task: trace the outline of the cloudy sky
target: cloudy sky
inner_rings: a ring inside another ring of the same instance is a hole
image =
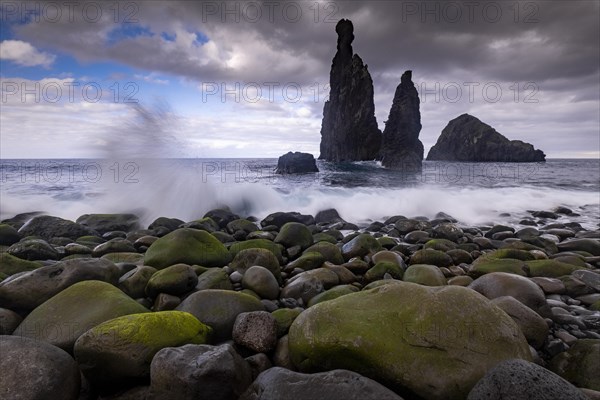
[[[377,122],[383,130],[401,73],[410,68],[421,98],[422,138],[427,153],[448,121],[465,112],[476,116],[509,138],[524,140],[543,150],[550,158],[595,157],[600,156],[600,2],[595,0],[531,1],[280,1],[87,1],[53,2],[1,1],[0,74],[2,94],[0,120],[0,157],[5,158],[72,158],[101,156],[114,146],[159,155],[187,157],[276,157],[289,150],[310,152],[318,156],[323,105],[328,93],[329,72],[336,45],[335,23],[342,18],[351,18],[355,27],[354,51],[360,55],[374,79]]]

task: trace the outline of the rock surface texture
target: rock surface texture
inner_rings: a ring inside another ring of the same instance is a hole
[[[276,172],[278,174],[285,174],[308,173],[319,172],[313,155],[312,154],[297,152],[289,152],[279,158]]]

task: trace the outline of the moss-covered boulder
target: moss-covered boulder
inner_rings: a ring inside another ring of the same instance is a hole
[[[303,312],[303,308],[296,308],[292,309],[288,308],[281,308],[276,310],[271,313],[275,319],[277,323],[277,336],[280,338],[287,334],[291,325],[296,318]]]
[[[495,250],[487,253],[481,257],[489,259],[515,259],[523,261],[528,261],[536,259],[529,251],[512,248],[503,248],[501,249]]]
[[[364,276],[367,282],[371,282],[383,279],[386,273],[391,275],[395,279],[402,279],[404,275],[404,271],[401,266],[396,263],[388,261],[380,261],[367,271]]]
[[[137,266],[137,267],[127,272],[119,278],[118,287],[129,296],[135,299],[140,298],[145,296],[145,291],[147,284],[150,279],[157,271],[155,268],[147,266]]]
[[[285,271],[291,271],[297,268],[299,268],[305,271],[312,270],[321,267],[326,260],[322,253],[314,251],[310,251],[303,254],[298,258],[285,266]]]
[[[202,323],[191,314],[178,311],[164,311],[151,313],[135,314],[124,316],[107,321],[91,329],[78,338],[74,347],[74,355],[80,366],[81,370],[90,382],[104,388],[127,381],[148,377],[150,372],[150,364],[153,357],[160,349],[167,347],[175,347],[187,344],[204,344],[208,342],[211,332],[211,328]]]
[[[311,307],[319,303],[326,301],[332,300],[345,295],[358,292],[359,290],[356,286],[350,285],[340,285],[332,288],[311,298],[308,303],[308,307]]]
[[[501,272],[510,273],[522,276],[527,276],[527,266],[525,262],[517,259],[509,259],[511,258],[500,259],[480,257],[472,264],[469,273],[472,277],[476,278],[489,273],[496,272]]]
[[[581,388],[585,388],[600,391],[600,339],[580,339],[565,352],[560,353],[553,358],[549,365],[549,369],[556,373],[576,386]]]
[[[8,276],[21,272],[30,271],[38,268],[42,266],[41,263],[24,260],[7,253],[0,253],[0,271]]]
[[[18,231],[20,235],[24,237],[31,236],[37,236],[43,239],[48,240],[57,237],[66,237],[72,239],[87,235],[93,235],[97,233],[90,228],[74,222],[57,217],[45,215],[39,215],[33,217],[22,226]]]
[[[316,243],[323,242],[327,242],[332,244],[336,244],[337,240],[332,236],[326,233],[321,232],[313,235],[313,242]]]
[[[518,325],[525,337],[532,347],[539,349],[544,343],[548,335],[549,328],[545,320],[535,312],[511,296],[504,296],[493,299],[492,303],[500,308],[508,314],[515,322]]]
[[[343,245],[342,250],[342,254],[345,260],[347,261],[354,257],[363,257],[370,253],[375,253],[383,249],[380,243],[372,236],[368,234],[359,234],[351,240]]]
[[[144,259],[144,264],[154,267],[158,269],[162,269],[175,264],[182,263],[190,265],[198,264],[207,267],[223,267],[232,259],[224,245],[208,232],[189,228],[180,228],[156,240],[147,250]]]
[[[246,294],[232,291],[224,290],[209,289],[194,293],[186,298],[176,309],[180,311],[189,312],[205,324],[213,328],[213,337],[216,342],[219,342],[231,339],[233,326],[237,315],[244,312],[259,311],[264,311],[264,307],[260,301],[254,297]]]
[[[391,262],[396,264],[404,270],[406,269],[406,265],[403,259],[401,254],[395,251],[383,250],[373,255],[371,259],[372,263],[376,264],[380,262]]]
[[[438,267],[446,267],[452,265],[453,261],[451,257],[441,251],[432,249],[422,249],[424,250],[419,250],[412,255],[410,259],[410,264],[425,264],[434,265]]]
[[[279,284],[272,272],[265,268],[257,265],[249,268],[244,275],[242,280],[242,284],[245,289],[251,290],[260,296],[261,298],[274,300],[278,297],[280,290]]]
[[[446,252],[450,250],[455,249],[457,248],[457,244],[447,239],[443,239],[439,238],[437,239],[432,239],[426,242],[423,246],[424,249],[431,249]]]
[[[113,231],[121,231],[128,232],[139,228],[140,226],[138,217],[133,214],[85,214],[76,219],[76,223],[92,229],[102,234]]]
[[[0,226],[0,245],[5,245],[9,246],[17,242],[21,239],[21,236],[15,228],[10,225],[2,223]]]
[[[312,245],[313,241],[312,233],[304,224],[296,222],[288,222],[282,226],[274,241],[276,243],[281,244],[286,247],[300,246],[303,250]]]
[[[333,270],[326,268],[318,268],[313,270],[307,271],[294,276],[287,281],[287,283],[282,290],[280,296],[282,298],[287,298],[302,299],[306,305],[312,297],[313,297],[339,284],[339,277]]]
[[[232,244],[229,249],[231,255],[235,258],[237,254],[244,250],[249,249],[264,249],[269,251],[278,259],[278,264],[282,264],[283,260],[280,247],[275,243],[269,240],[265,239],[251,239],[241,242],[237,242]],[[266,265],[260,265],[266,267]]]
[[[243,274],[252,266],[261,266],[269,270],[276,277],[277,281],[281,283],[281,275],[280,264],[277,258],[272,251],[261,248],[250,248],[239,251],[235,256],[229,266],[233,270]]]
[[[442,286],[447,284],[447,280],[439,268],[434,265],[420,264],[415,264],[408,267],[404,274],[403,279],[405,282],[409,282],[427,286]]]
[[[40,239],[25,239],[12,245],[7,249],[7,253],[19,258],[32,261],[35,260],[58,260],[60,256],[57,250],[51,245],[44,240]]]
[[[197,284],[194,290],[220,289],[227,290],[234,290],[228,274],[221,268],[212,268],[201,274],[198,278]]]
[[[177,296],[182,295],[192,290],[198,282],[198,277],[192,267],[186,264],[176,264],[156,272],[149,280],[145,289],[146,295],[153,298],[157,296],[160,293],[164,293]]]
[[[245,219],[237,219],[230,222],[226,224],[227,231],[232,234],[233,234],[239,231],[243,231],[247,234],[259,230],[259,227],[254,223]]]
[[[595,256],[600,256],[600,240],[587,238],[583,238],[581,239],[574,239],[561,242],[557,246],[560,251],[583,251],[591,254]]]
[[[17,328],[13,334],[30,338],[45,341],[72,353],[75,341],[88,330],[101,323],[124,315],[148,312],[148,310],[120,290],[110,284],[99,281],[86,281],[77,283],[62,291],[39,306],[30,313]]]
[[[500,361],[513,358],[531,359],[529,346],[519,329],[511,318],[480,295],[466,288],[451,286],[432,288],[404,282],[396,282],[315,305],[298,316],[290,328],[289,345],[291,360],[300,371],[309,372],[338,369],[348,369],[369,377],[403,394],[431,399],[465,398],[471,389],[485,373]]]
[[[589,307],[590,310],[595,311],[600,311],[600,300],[598,300]]]
[[[541,260],[527,261],[526,263],[529,270],[529,276],[534,277],[540,277],[557,278],[562,276],[569,275],[580,268],[574,265],[558,261],[551,259]]]
[[[10,277],[0,283],[0,306],[14,310],[30,311],[68,287],[78,282],[90,280],[97,280],[107,282],[116,286],[121,270],[113,263],[103,259],[73,259],[42,267]]]
[[[334,264],[339,265],[344,263],[344,259],[341,252],[340,248],[334,244],[327,242],[318,242],[306,249],[304,253],[311,252],[317,252],[322,254],[326,261],[328,261]]]

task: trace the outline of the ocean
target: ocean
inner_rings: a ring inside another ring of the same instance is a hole
[[[600,159],[551,159],[544,163],[465,163],[424,161],[423,171],[393,171],[382,168],[378,162],[334,163],[318,161],[319,174],[277,176],[274,172],[278,159],[187,159],[129,159],[113,160],[101,159],[1,160],[0,219],[9,218],[19,213],[37,211],[73,220],[85,213],[135,212],[148,224],[158,216],[175,217],[188,221],[200,218],[210,209],[226,205],[243,217],[253,216],[260,219],[275,211],[296,211],[313,215],[322,209],[335,208],[345,220],[364,226],[375,220],[382,221],[393,215],[434,217],[439,211],[453,216],[460,224],[472,226],[502,223],[517,226],[522,219],[531,218],[531,211],[552,210],[559,206],[570,208],[576,215],[561,215],[556,222],[578,222],[588,229],[598,229],[600,218]]]

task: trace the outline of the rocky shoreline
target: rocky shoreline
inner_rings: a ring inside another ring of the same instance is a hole
[[[553,217],[571,212],[561,208],[531,212],[535,226],[465,226],[443,212],[434,218],[394,216],[360,227],[344,220],[333,208],[310,216],[292,212],[273,213],[262,220],[236,215],[227,209],[210,210],[202,219],[187,222],[172,218],[159,218],[145,228],[134,214],[95,214],[82,216],[75,222],[37,213],[21,214],[0,224],[0,399],[235,399],[252,400],[373,399],[600,399],[600,230],[585,230],[579,223],[557,223]]]

